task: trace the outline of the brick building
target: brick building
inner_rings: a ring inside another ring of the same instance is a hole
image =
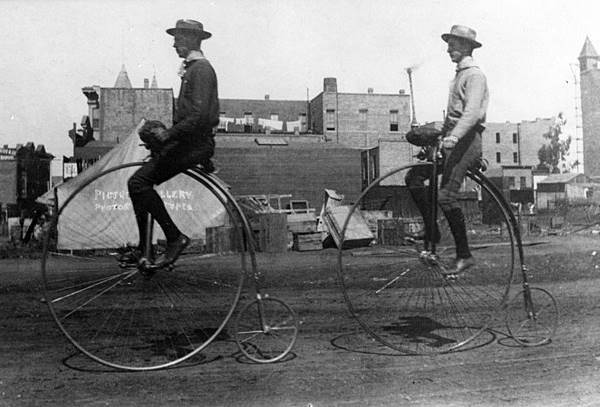
[[[217,131],[227,133],[297,133],[305,133],[309,131],[307,118],[309,102],[297,100],[271,100],[269,95],[265,95],[264,100],[244,99],[219,99],[220,109],[220,124]]]
[[[537,118],[532,121],[522,121],[518,123],[509,122],[499,123],[486,123],[486,129],[482,136],[482,156],[488,163],[490,168],[494,167],[511,166],[519,165],[529,167],[536,167],[539,163],[538,152],[542,146],[548,143],[543,134],[547,134],[556,119],[553,118]]]
[[[336,78],[325,78],[323,91],[311,100],[273,100],[267,95],[262,99],[220,99],[220,124],[217,130],[217,148],[215,157],[221,170],[220,176],[231,185],[236,194],[292,194],[295,198],[308,200],[311,205],[319,206],[324,188],[338,189],[352,199],[361,189],[361,171],[360,148],[379,144],[379,139],[406,144],[403,136],[410,126],[410,97],[402,91],[395,95],[377,94],[370,90],[366,93],[338,93]],[[172,89],[159,89],[154,79],[150,87],[146,79],[143,88],[134,88],[123,66],[113,87],[90,86],[82,89],[88,104],[88,114],[82,118],[79,131],[76,126],[68,132],[74,143],[74,158],[79,171],[90,165],[119,142],[121,137],[129,134],[142,118],[158,119],[167,124],[172,122],[174,102]]]
[[[230,185],[234,195],[291,194],[293,199],[307,200],[312,208],[320,208],[325,188],[335,190],[343,194],[350,201],[356,198],[361,190],[361,163],[360,158],[361,150],[347,147],[339,144],[323,142],[314,137],[286,137],[249,135],[245,136],[218,135],[215,157],[219,171],[218,176]]]
[[[411,117],[410,110],[410,97],[402,90],[397,94],[376,94],[370,87],[366,93],[346,93],[338,92],[337,78],[325,78],[323,91],[310,101],[310,126],[314,133],[319,133],[325,136],[326,140],[353,147],[364,148],[376,146],[380,138],[395,138],[402,139],[404,135],[410,128]]]
[[[582,49],[579,56],[580,78],[580,86],[582,118],[583,154],[584,172],[587,177],[600,177],[600,71],[598,64],[600,57],[597,53],[589,38],[586,38]]]
[[[89,86],[82,89],[83,94],[87,97],[88,115],[83,117],[81,124],[82,129],[78,132],[74,129],[70,131],[69,136],[74,140],[74,158],[81,170],[95,161],[131,132],[142,118],[160,120],[167,124],[172,123],[173,111],[173,89],[158,88],[155,77],[150,85],[149,79],[144,79],[144,86],[137,88],[132,86],[124,66],[123,66],[118,76],[114,87]]]
[[[0,150],[0,204],[3,208],[3,212],[8,211],[9,216],[17,216],[23,211],[31,211],[35,205],[35,199],[49,190],[50,182],[50,166],[53,156],[46,152],[44,145],[35,146],[31,141],[25,145],[18,145],[12,149],[5,145]]]

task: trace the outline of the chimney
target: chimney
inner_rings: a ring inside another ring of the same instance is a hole
[[[337,92],[337,82],[336,78],[330,77],[326,78],[324,78],[324,92]]]
[[[373,94],[373,88],[369,87],[367,90],[368,95],[369,94]]]
[[[270,95],[269,94],[265,94],[264,99],[265,100],[270,100]]]
[[[148,78],[144,78],[144,89],[148,89],[149,87],[149,80]]]
[[[400,89],[399,92],[400,95],[405,95],[405,89]]]

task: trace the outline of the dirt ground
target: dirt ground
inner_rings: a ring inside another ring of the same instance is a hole
[[[258,255],[259,264],[266,274],[266,291],[290,303],[302,322],[298,340],[292,354],[282,362],[266,365],[248,363],[238,352],[235,343],[225,340],[213,343],[200,357],[170,369],[155,372],[127,373],[112,370],[96,363],[76,352],[55,325],[41,297],[39,261],[34,259],[0,259],[0,406],[198,406],[480,406],[600,406],[600,275],[600,238],[589,235],[544,237],[545,244],[526,246],[526,253],[533,285],[549,289],[559,302],[561,324],[551,344],[532,348],[517,347],[501,330],[486,332],[473,345],[454,353],[432,356],[405,356],[379,345],[364,334],[350,316],[338,287],[335,269],[337,251],[331,249],[315,252]]]

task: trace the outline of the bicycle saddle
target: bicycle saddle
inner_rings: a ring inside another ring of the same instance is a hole
[[[421,126],[416,128],[409,131],[406,135],[406,140],[410,143],[414,145],[422,147],[435,145],[438,141],[439,138],[443,133],[439,130],[432,127],[425,126]]]

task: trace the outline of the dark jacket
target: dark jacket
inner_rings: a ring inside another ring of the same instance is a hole
[[[204,135],[211,134],[219,122],[219,105],[216,73],[208,60],[203,58],[187,62],[185,72],[183,76],[179,95],[174,116],[174,125],[168,131],[169,139],[173,140],[193,142],[194,138]]]

